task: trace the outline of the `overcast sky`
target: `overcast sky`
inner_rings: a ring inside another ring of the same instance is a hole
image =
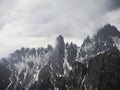
[[[66,41],[70,42],[71,41],[79,45],[80,46],[83,40],[87,35],[91,35],[97,31],[102,26],[107,23],[112,23],[110,24],[115,25],[120,31],[120,0],[0,0],[0,57],[3,57],[14,51],[15,49],[23,47],[39,47],[43,46],[46,47],[48,43],[54,45],[56,37],[60,34],[64,36]]]

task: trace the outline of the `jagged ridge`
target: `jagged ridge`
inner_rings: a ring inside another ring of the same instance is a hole
[[[107,67],[109,66],[105,63],[107,62],[109,57],[106,53],[99,57],[94,58],[92,58],[101,53],[107,52],[106,51],[112,55],[116,55],[117,58],[113,57],[110,58],[117,59],[119,58],[119,51],[120,37],[120,33],[115,26],[113,26],[109,24],[107,24],[96,33],[92,38],[88,36],[84,41],[80,49],[77,45],[72,43],[68,44],[67,42],[65,45],[64,39],[61,35],[57,37],[55,49],[50,45],[49,44],[47,48],[42,48],[34,49],[36,48],[31,49],[27,48],[23,48],[19,50],[17,50],[8,57],[1,60],[1,68],[6,70],[4,73],[1,69],[1,72],[6,76],[2,78],[0,78],[3,82],[4,79],[4,84],[5,85],[1,84],[1,89],[4,90],[15,90],[20,90],[24,89],[29,90],[79,90],[77,89],[84,90],[93,90],[100,89],[98,90],[103,90],[104,86],[106,88],[101,82],[107,83],[99,80],[100,78],[105,79],[104,75],[106,75],[106,72],[102,77],[101,72],[103,71],[100,71],[103,66]],[[110,87],[113,87],[113,83],[116,85],[116,84],[117,83],[112,82],[109,88],[109,90],[115,90],[113,89],[119,90],[119,87],[114,87],[114,89]],[[119,67],[115,67],[115,65],[120,62],[115,62],[114,66],[109,67],[119,69]],[[114,51],[112,52],[118,52],[116,53],[111,53],[110,50]],[[104,63],[100,61],[102,60],[106,62],[103,64]],[[107,58],[102,59],[103,56]],[[96,68],[94,70],[94,67],[98,67]],[[118,72],[116,71],[119,75],[119,70]],[[112,61],[111,59],[110,64]],[[118,82],[117,79],[116,82]],[[91,73],[93,72],[94,74]]]

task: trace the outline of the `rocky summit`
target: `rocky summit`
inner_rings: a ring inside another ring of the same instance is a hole
[[[56,40],[56,46],[54,47],[50,45],[47,46],[47,48],[42,48],[42,47],[37,49],[33,48],[26,48],[22,47],[21,49],[17,50],[1,60],[0,61],[0,90],[120,90],[120,37],[120,32],[115,26],[108,24],[98,30],[92,37],[88,36],[83,42],[83,43],[80,47],[73,43],[73,42],[69,43],[65,43],[62,35],[59,35]]]

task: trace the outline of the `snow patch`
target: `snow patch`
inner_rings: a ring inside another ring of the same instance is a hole
[[[81,62],[82,62],[80,58],[80,48],[77,48],[77,52],[76,61]]]
[[[63,66],[64,70],[64,75],[68,75],[69,71],[73,69],[72,68],[69,64],[67,60],[68,54],[67,49],[65,49],[65,53]]]
[[[35,53],[37,52],[30,54],[31,53],[27,53],[24,55],[18,55],[21,57],[17,57],[18,53],[14,52],[16,53],[10,55],[8,59],[7,57],[8,62],[10,63],[9,67],[13,73],[9,79],[10,81],[10,83],[6,89],[7,90],[8,90],[10,86],[11,86],[13,81],[11,77],[15,77],[16,79],[14,87],[14,89],[17,88],[17,87],[20,82],[21,86],[23,86],[27,88],[25,89],[29,89],[32,84],[36,81],[38,81],[38,76],[40,72],[42,67],[46,65],[49,61],[50,57],[51,57],[52,53],[53,52],[49,51],[46,53],[44,50],[40,52],[40,54]],[[24,76],[22,80],[21,79],[20,77],[19,77],[21,73],[23,73],[23,77]],[[29,77],[29,79],[25,79],[28,77]],[[28,84],[24,84],[27,82],[28,82]]]
[[[120,38],[118,37],[114,37],[112,38],[114,42],[114,46],[116,46],[120,51]]]

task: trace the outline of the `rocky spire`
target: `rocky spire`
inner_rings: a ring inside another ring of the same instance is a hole
[[[60,74],[64,74],[63,64],[64,62],[64,56],[65,52],[64,54],[65,46],[64,39],[62,35],[59,35],[56,40],[56,44],[53,55],[51,61],[50,65],[51,64],[50,66],[54,69],[55,73],[56,72]]]
[[[59,52],[58,53],[59,59],[63,59],[64,58],[64,54],[65,46],[64,39],[62,35],[60,35],[57,37],[56,44],[57,42],[56,47],[55,49]]]

